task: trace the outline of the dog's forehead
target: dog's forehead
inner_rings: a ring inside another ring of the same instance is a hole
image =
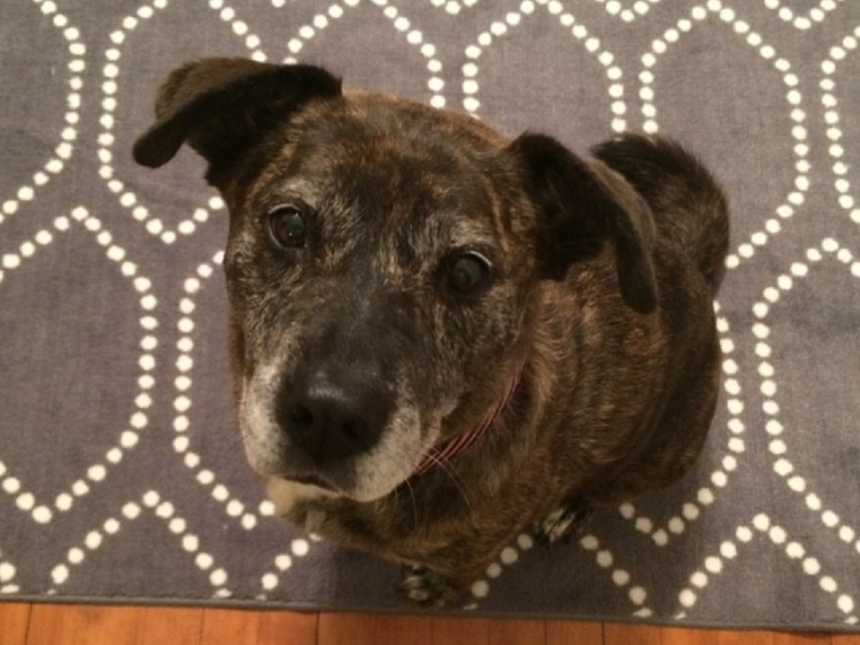
[[[449,114],[407,102],[391,101],[379,96],[376,100],[336,103],[313,118],[306,118],[297,125],[295,145],[285,152],[291,159],[292,170],[297,174],[316,175],[319,180],[330,179],[341,193],[369,185],[375,191],[398,190],[404,193],[420,193],[422,198],[442,200],[458,190],[465,192],[476,187],[475,180],[491,164],[496,152],[485,139],[473,137],[467,127]]]
[[[345,101],[317,107],[301,117],[288,132],[275,172],[268,173],[261,192],[270,196],[280,194],[298,196],[314,208],[337,212],[343,218],[352,217],[396,227],[432,228],[436,219],[446,219],[453,237],[465,240],[483,228],[491,235],[498,209],[493,183],[494,165],[499,155],[497,144],[487,136],[476,135],[471,124],[449,114],[415,104],[372,96],[357,103]]]

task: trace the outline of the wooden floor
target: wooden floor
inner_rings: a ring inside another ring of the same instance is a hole
[[[355,614],[300,614],[280,611],[264,612],[222,609],[118,607],[0,603],[0,645],[197,645],[246,645],[259,644],[316,645],[606,645],[860,645],[860,636],[803,635],[771,632],[736,632],[624,626],[615,624],[544,621],[493,621],[477,619],[441,619],[371,616]]]

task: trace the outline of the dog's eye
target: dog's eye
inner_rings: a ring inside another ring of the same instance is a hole
[[[491,265],[488,259],[476,252],[470,251],[457,256],[452,260],[448,273],[448,283],[450,288],[459,294],[466,295],[474,294],[488,287],[491,275]]]
[[[306,224],[302,211],[293,206],[279,206],[270,211],[268,216],[270,236],[279,247],[298,247],[303,245],[306,237]]]

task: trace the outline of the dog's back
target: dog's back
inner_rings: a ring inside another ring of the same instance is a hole
[[[712,294],[716,295],[725,273],[725,259],[729,242],[729,221],[727,204],[723,192],[707,169],[693,156],[672,140],[638,135],[624,135],[601,144],[592,150],[595,155],[627,179],[652,208],[659,237],[670,240],[698,266],[711,288]]]

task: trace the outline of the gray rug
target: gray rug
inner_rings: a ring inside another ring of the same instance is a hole
[[[526,127],[550,132],[579,150],[624,129],[668,132],[698,151],[727,187],[733,210],[733,250],[719,308],[725,390],[705,453],[692,474],[676,487],[597,517],[582,540],[547,553],[523,534],[474,585],[467,614],[563,617],[740,627],[858,630],[860,605],[860,194],[856,171],[860,164],[860,2],[851,0],[580,0],[523,2],[478,0],[153,0],[6,0],[0,4],[0,452],[0,599],[222,603],[314,609],[407,610],[394,593],[398,569],[308,538],[277,522],[246,467],[232,422],[227,366],[224,286],[219,261],[227,227],[223,203],[199,181],[204,167],[188,152],[159,172],[142,171],[130,161],[130,143],[149,123],[155,85],[176,63],[204,55],[224,54],[325,63],[351,85],[393,92],[431,104],[469,111],[514,135]]]

